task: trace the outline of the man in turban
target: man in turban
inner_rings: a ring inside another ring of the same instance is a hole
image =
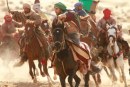
[[[40,4],[40,0],[35,0],[33,7],[33,10],[41,16],[41,22],[42,20],[41,24],[41,28],[45,31],[47,37],[50,33],[50,31],[49,28],[50,28],[49,25],[49,21],[48,23],[49,19],[48,21],[46,14],[45,16],[44,12],[41,11]]]
[[[21,28],[23,25],[12,20],[12,18],[11,14],[7,13],[4,17],[4,23],[2,25],[2,31],[3,37],[3,41],[8,41],[6,40],[10,37],[13,38],[13,36],[16,31],[16,27],[19,28]]]
[[[35,24],[35,28],[36,36],[38,40],[43,53],[42,52],[43,57],[43,61],[44,63],[44,59],[49,57],[48,44],[47,39],[44,34],[44,33],[40,27],[41,23],[41,19],[40,15],[36,14],[38,13],[33,12],[30,5],[26,3],[24,3],[23,6],[23,10],[22,14],[25,16],[26,22],[27,23],[31,23]],[[20,43],[24,45],[21,45],[21,51],[20,49],[21,53],[20,51],[21,59],[21,61],[17,64],[18,66],[23,64],[27,59],[25,51],[25,49],[24,49],[26,45],[26,43],[27,42],[22,42]],[[26,41],[26,40],[26,36],[25,35],[21,36],[24,38],[22,39],[25,39],[24,41]]]
[[[74,11],[80,16],[86,16],[87,14],[83,8],[82,5],[84,5],[80,2],[78,2],[73,6],[75,7]]]
[[[33,10],[40,15],[42,19],[47,20],[47,16],[41,11],[40,5],[40,1],[39,0],[35,0],[33,7]]]
[[[116,21],[115,20],[111,15],[112,15],[111,10],[106,8],[106,9],[103,10],[103,14],[104,14],[103,18],[100,19],[98,23],[98,25],[99,31],[104,32],[106,31],[106,24],[109,24],[115,26],[116,25]]]
[[[58,18],[59,19],[63,21],[64,22],[68,22],[72,21],[74,24],[75,22],[75,24],[78,28],[78,29],[70,31],[68,32],[67,30],[68,34],[67,37],[73,41],[74,43],[79,44],[80,42],[79,31],[80,33],[80,25],[78,15],[73,11],[67,10],[67,8],[63,3],[59,2],[55,4],[54,7],[55,12]]]

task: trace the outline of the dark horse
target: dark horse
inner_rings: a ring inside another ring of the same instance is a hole
[[[72,51],[69,46],[65,38],[65,34],[66,34],[65,32],[64,23],[57,23],[57,20],[54,20],[53,22],[52,29],[52,33],[54,42],[55,56],[54,64],[56,68],[56,71],[59,76],[61,85],[62,87],[66,87],[66,85],[65,80],[68,75],[68,81],[71,87],[73,87],[72,81],[74,77],[75,83],[76,81],[75,87],[79,87],[80,82],[80,78],[76,75],[76,73],[79,67],[79,63],[75,61],[73,56]],[[85,82],[85,87],[89,87],[89,82],[88,84],[89,78],[89,73],[85,74],[84,80]]]

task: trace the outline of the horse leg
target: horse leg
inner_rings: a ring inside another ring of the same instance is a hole
[[[57,78],[57,73],[55,65],[54,68],[54,74],[53,79],[56,80]]]
[[[130,74],[130,50],[128,53],[128,58],[129,70],[129,76]]]
[[[122,75],[120,70],[118,66],[116,69],[119,73],[120,77],[120,81],[122,84],[123,80]]]
[[[70,85],[70,87],[73,87],[72,80],[73,82],[73,75],[69,75],[68,80],[68,81]]]
[[[85,85],[84,87],[89,87],[89,83],[90,73],[89,70],[86,75],[85,73],[85,79],[84,77]]]
[[[62,87],[66,87],[66,85],[65,80],[66,76],[59,75],[61,86]]]
[[[112,81],[117,81],[117,76],[116,78],[115,72],[113,66],[109,66],[111,67],[108,67],[112,75]]]
[[[103,67],[108,77],[111,79],[112,77],[109,73],[106,66]]]
[[[33,63],[34,62],[30,60],[28,61],[29,63],[29,72],[33,80],[34,80],[34,75],[32,71]]]
[[[121,82],[123,82],[124,80],[125,87],[127,87],[126,76],[125,78],[124,68],[124,64],[123,60],[124,62],[123,57],[122,55],[122,59],[117,58],[119,59],[117,59],[117,64],[120,69],[121,70],[118,70],[120,74]]]
[[[43,69],[46,76],[47,75],[48,82],[50,86],[53,85],[54,82],[53,81],[50,76],[48,72],[47,66],[47,62],[43,65]],[[46,59],[46,61],[47,61],[47,60]]]
[[[80,81],[81,81],[79,77],[76,75],[74,77],[75,83],[76,81],[75,87],[79,87]]]
[[[39,64],[38,62],[38,66],[40,70],[40,74],[44,77],[45,75],[43,71],[42,70],[42,65],[40,60],[38,60]]]
[[[37,81],[36,75],[35,70],[36,72],[36,67],[34,63],[35,62],[32,62],[33,66],[32,66],[34,74],[34,83],[38,82]]]
[[[97,80],[98,84],[101,84],[101,77],[99,73],[97,73]]]
[[[124,80],[125,87],[127,87],[126,77],[124,71],[124,66],[122,66],[121,70],[122,74],[123,82]]]
[[[99,87],[96,77],[96,74],[91,76],[93,77],[93,78],[96,85],[96,87]]]
[[[76,70],[74,68],[72,71],[71,70],[68,78],[68,81],[70,85],[70,87],[73,87],[73,82],[72,84],[73,79],[76,74]]]

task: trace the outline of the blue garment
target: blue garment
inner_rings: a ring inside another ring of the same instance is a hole
[[[75,8],[83,5],[83,3],[79,2],[77,2],[74,6]]]
[[[84,9],[77,11],[79,10],[74,9],[75,12],[80,16],[86,16],[88,14],[84,11],[86,10],[82,10]]]

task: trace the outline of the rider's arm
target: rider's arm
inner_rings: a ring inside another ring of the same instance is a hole
[[[100,19],[98,23],[97,22],[97,26],[100,32],[102,29],[103,31],[102,26],[102,21]]]
[[[36,26],[41,24],[41,19],[40,15],[39,15],[35,13],[33,13],[32,16],[33,16],[33,20],[28,19],[30,20],[26,20],[26,23],[34,23]]]
[[[15,27],[19,28],[23,27],[23,24],[21,23],[19,23],[15,21],[13,21]]]
[[[34,14],[35,21],[34,22],[35,25],[40,25],[41,23],[41,19],[40,15],[36,14]]]
[[[113,17],[111,20],[112,23],[110,23],[114,26],[116,26],[116,21]]]
[[[7,33],[8,28],[7,25],[3,24],[2,23],[1,30],[1,31],[4,37],[6,34],[6,36],[10,36],[12,34]]]
[[[58,18],[62,19],[65,23],[66,22],[73,21],[78,27],[80,31],[80,22],[78,16],[74,13],[76,12],[70,11],[69,12],[65,12],[65,13],[58,16]]]

